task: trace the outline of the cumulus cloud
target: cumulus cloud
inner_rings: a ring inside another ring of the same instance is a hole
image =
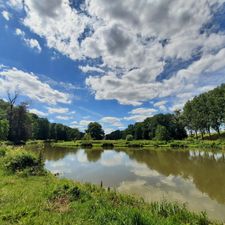
[[[48,115],[49,114],[36,109],[29,109],[29,112],[32,113],[33,113],[41,117],[47,117]]]
[[[141,122],[148,117],[150,117],[157,113],[157,110],[153,108],[136,108],[129,112],[130,116],[124,118],[124,119],[129,121],[131,120],[137,122]]]
[[[225,80],[217,72],[224,69],[225,34],[223,30],[216,32],[209,28],[208,24],[213,24],[213,19],[220,7],[224,7],[225,0],[202,0],[198,1],[194,0],[185,1],[181,0],[144,0],[140,1],[132,0],[113,0],[86,0],[81,13],[77,8],[71,7],[70,0],[44,0],[38,1],[24,0],[24,9],[26,14],[22,21],[29,29],[45,39],[49,48],[53,48],[74,60],[87,59],[101,59],[101,63],[93,66],[80,66],[81,71],[92,74],[86,78],[86,85],[91,89],[97,100],[106,100],[115,99],[121,104],[139,106],[144,102],[156,98],[163,98],[169,96],[176,96],[182,93],[194,93],[197,88],[203,90],[205,86],[214,86]],[[159,78],[161,74],[165,72],[168,61],[177,62],[178,59],[185,66],[177,71],[172,71],[167,78]],[[18,8],[19,0],[10,0],[10,6]],[[165,106],[161,106],[161,110],[165,110]],[[208,81],[207,85],[204,80]]]
[[[0,69],[0,93],[3,97],[8,90],[13,91],[17,91],[22,95],[28,96],[31,99],[44,103],[52,105],[56,105],[58,103],[62,103],[67,104],[71,102],[70,97],[71,99],[70,95],[67,94],[54,89],[49,85],[43,82],[39,79],[39,77],[32,73],[25,72],[16,68],[11,68],[3,66],[1,66]]]
[[[7,5],[17,10],[21,10],[23,7],[23,0],[8,0],[7,3]]]
[[[95,72],[100,73],[104,73],[104,70],[100,68],[87,65],[85,66],[79,66],[79,68],[82,72],[87,73]]]
[[[87,129],[88,124],[95,121],[90,120],[82,120],[80,121],[75,121],[71,122],[71,127],[77,128],[83,131],[86,129]]]
[[[55,108],[57,107],[47,107],[49,115],[50,114],[62,114],[70,112],[69,111],[69,109],[67,108],[63,108],[59,107]]]
[[[105,117],[101,118],[99,122],[103,123],[103,124],[112,126],[116,127],[120,128],[118,127],[121,127],[125,126],[121,123],[121,119],[116,117]]]
[[[25,32],[24,32],[18,28],[17,28],[15,32],[17,36],[20,36],[23,40],[27,46],[33,49],[37,50],[38,54],[39,53],[43,50],[42,49],[39,43],[36,39],[30,39],[25,37]]]
[[[64,116],[60,115],[55,117],[57,118],[55,119],[67,121],[68,120],[72,119],[74,117],[68,116]]]
[[[9,21],[11,17],[10,13],[9,12],[4,10],[3,12],[2,10],[2,16],[3,16],[5,20]]]
[[[42,51],[42,47],[41,49],[39,42],[35,39],[25,39],[25,42],[28,47],[35,49],[40,53]]]
[[[167,101],[163,100],[163,101],[156,102],[154,105],[154,106],[159,108],[161,111],[166,111],[167,109],[166,105]]]

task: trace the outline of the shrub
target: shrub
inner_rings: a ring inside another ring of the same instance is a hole
[[[83,142],[82,144],[81,142],[81,147],[84,148],[92,148],[93,147],[92,143],[88,142]]]
[[[56,186],[51,194],[50,193],[49,199],[50,201],[54,201],[58,199],[67,199],[71,202],[72,201],[76,201],[80,200],[84,201],[91,198],[90,194],[84,190],[83,190],[78,186],[76,184],[66,183],[64,184],[60,184]]]
[[[0,148],[0,157],[4,157],[6,154],[6,150],[4,148]]]
[[[139,148],[143,147],[143,144],[137,143],[129,143],[128,146],[130,148]]]
[[[82,140],[89,141],[93,140],[91,134],[90,133],[86,133],[83,138]]]
[[[19,172],[25,172],[26,174],[33,175],[40,175],[44,173],[44,166],[42,160],[41,153],[38,158],[34,155],[28,152],[24,151],[19,151],[21,152],[15,151],[17,152],[12,152],[5,158],[4,163],[4,167],[5,167],[7,171],[14,173]]]
[[[103,148],[114,148],[114,147],[113,143],[104,143],[100,146]]]
[[[126,136],[126,141],[132,141],[133,139],[133,135],[130,135],[130,134]]]
[[[187,148],[188,146],[187,145],[183,143],[180,143],[176,142],[178,143],[174,142],[172,143],[170,143],[170,147],[173,148]]]

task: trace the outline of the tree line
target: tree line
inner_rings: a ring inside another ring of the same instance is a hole
[[[187,102],[183,109],[182,118],[184,122],[186,129],[189,130],[190,134],[194,133],[197,137],[200,132],[202,138],[207,132],[211,137],[211,132],[214,130],[220,135],[222,127],[224,127],[225,123],[225,84],[222,85],[210,91],[204,93],[198,96],[194,97],[194,99]]]
[[[178,110],[176,113],[172,114],[158,114],[154,116],[147,118],[142,122],[135,123],[134,125],[129,125],[128,128],[122,131],[117,130],[107,135],[106,134],[106,139],[112,140],[125,139],[130,138],[128,139],[141,140],[154,140],[152,139],[159,140],[169,140],[174,139],[178,140],[183,139],[187,137],[187,135],[183,121],[181,119],[181,114]]]
[[[91,122],[84,133],[80,132],[77,128],[73,128],[57,123],[51,123],[45,118],[41,118],[34,114],[28,112],[26,102],[16,106],[15,103],[17,96],[11,98],[9,95],[9,102],[6,102],[0,99],[0,140],[8,140],[17,143],[30,139],[35,140],[79,140],[81,139],[88,140],[92,139],[97,140],[103,140],[101,139],[112,140],[126,139],[133,140],[180,140],[187,137],[187,130],[191,135],[195,134],[197,138],[199,133],[203,137],[207,132],[210,136],[213,130],[217,132],[220,135],[222,127],[225,125],[225,83],[215,89],[202,94],[187,102],[182,111],[176,111],[172,114],[158,114],[151,117],[147,118],[142,122],[138,122],[130,125],[124,130],[117,130],[105,135],[104,131],[99,123],[95,122]]]
[[[16,100],[17,96],[11,98],[9,96],[9,102],[6,102],[0,99],[0,140],[7,140],[12,142],[16,144],[30,140],[63,140],[67,141],[76,139],[80,139],[85,135],[76,128],[72,128],[58,123],[51,123],[45,118],[41,118],[35,114],[31,113],[27,111],[28,106],[25,102],[18,105],[15,105]]]

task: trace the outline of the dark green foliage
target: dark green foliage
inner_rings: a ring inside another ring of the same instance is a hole
[[[108,149],[109,148],[113,148],[114,147],[113,143],[103,143],[101,147],[104,148]]]
[[[0,147],[0,157],[4,157],[6,154],[6,150],[4,148]]]
[[[94,140],[102,140],[104,137],[104,132],[101,125],[99,123],[95,122],[91,122],[91,124],[90,122],[86,131],[86,133],[89,133]]]
[[[173,148],[187,148],[188,146],[183,143],[176,142],[172,142],[171,144],[170,142],[170,147]]]
[[[69,184],[66,184],[57,186],[56,187],[51,194],[50,199],[50,200],[54,200],[60,198],[67,198],[71,201],[78,200],[81,196],[81,191],[78,186],[73,185]]]
[[[134,137],[133,139],[133,135],[129,134],[126,136],[126,141],[133,141]]]
[[[34,123],[34,129],[33,138],[37,140],[45,140],[49,139],[50,131],[50,124],[48,120],[44,118],[36,118],[35,122]]]
[[[106,135],[105,139],[108,140],[118,140],[122,139],[123,135],[123,132],[119,130],[118,130],[111,132],[111,133]]]
[[[93,147],[92,143],[88,142],[83,142],[83,144],[82,142],[80,146],[83,148],[92,148]]]
[[[170,136],[170,134],[168,130],[165,126],[159,125],[158,125],[156,129],[155,135],[155,139],[161,141],[167,141],[171,139]]]
[[[40,154],[39,157],[38,157],[28,152],[20,151],[15,153],[13,152],[9,153],[4,160],[4,166],[6,170],[13,173],[20,172],[24,172],[24,171],[30,175],[34,175],[43,174],[44,170],[44,165]]]
[[[19,144],[28,140],[31,135],[32,128],[31,126],[31,122],[30,118],[27,113],[27,105],[24,103],[23,103],[17,107],[14,107],[10,112],[9,121],[12,120],[9,123],[10,126],[8,139],[16,144]]]
[[[0,140],[7,140],[11,141],[15,144],[20,144],[25,142],[29,139],[38,140],[64,140],[66,141],[83,139],[82,138],[84,134],[75,128],[71,128],[67,126],[61,124],[51,123],[45,118],[41,118],[34,114],[27,111],[27,104],[23,103],[17,106],[13,103],[11,104],[0,99]]]
[[[8,135],[9,131],[9,124],[8,120],[4,119],[2,120],[0,120],[0,140],[7,140]]]
[[[216,131],[220,136],[220,131],[222,126],[225,122],[225,86],[224,84],[218,87],[213,90],[195,97],[192,101],[189,101],[185,104],[183,112],[183,120],[187,129],[189,130],[192,135],[193,131],[198,139],[198,133],[200,133],[203,139],[204,134],[208,133],[210,138],[212,129]]]
[[[131,148],[139,148],[143,147],[143,144],[139,143],[128,143],[128,147]]]
[[[85,141],[89,141],[93,140],[91,135],[89,134],[91,133],[86,133],[83,137],[84,142]]]
[[[178,112],[174,113],[176,114],[159,114],[152,117],[146,118],[143,122],[134,124],[135,125],[129,125],[127,129],[123,131],[123,138],[125,139],[127,135],[131,135],[133,136],[135,140],[148,139],[156,139],[156,135],[157,128],[158,126],[165,127],[164,130],[168,131],[165,133],[167,133],[166,137],[163,137],[163,140],[168,140],[175,139],[179,140],[183,139],[187,137],[187,132],[186,134],[185,126],[181,118],[181,114]],[[162,137],[157,137],[157,138],[161,138]]]

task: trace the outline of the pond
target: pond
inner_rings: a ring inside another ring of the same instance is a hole
[[[102,181],[104,186],[113,188],[120,192],[136,196],[141,197],[147,202],[165,200],[172,201],[176,201],[180,203],[186,203],[189,209],[196,212],[206,211],[210,218],[217,219],[225,221],[225,154],[212,152],[190,151],[158,151],[136,149],[118,150],[102,150],[66,149],[48,148],[44,154],[46,168],[53,173],[59,173],[59,176],[83,182],[88,182],[99,185]]]

